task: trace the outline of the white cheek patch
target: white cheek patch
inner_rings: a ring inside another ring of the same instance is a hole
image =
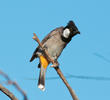
[[[66,38],[68,38],[70,34],[70,31],[67,27],[63,32],[63,36]]]

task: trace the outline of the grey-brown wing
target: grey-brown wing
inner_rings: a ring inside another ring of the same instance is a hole
[[[60,28],[57,28],[52,31],[43,39],[41,43],[44,44],[46,41],[57,33],[59,33],[57,31],[61,29],[62,31],[63,27],[58,27]],[[35,50],[30,60],[31,63],[35,58],[37,58],[38,57],[36,53],[37,53],[39,49],[39,45]]]
[[[63,29],[63,27],[58,27],[60,28],[57,28],[52,31],[43,39],[41,43],[43,44],[50,38],[56,34],[57,32],[58,31]]]

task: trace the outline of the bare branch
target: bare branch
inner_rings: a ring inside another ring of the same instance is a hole
[[[61,71],[59,67],[55,67],[55,69],[62,80],[68,89],[73,99],[74,100],[78,100],[78,98],[75,93],[72,89],[64,76]]]
[[[0,86],[0,91],[1,91],[6,95],[12,100],[18,100],[14,95],[13,93],[12,93],[7,89],[1,85]]]
[[[8,76],[8,75],[3,72],[0,70],[0,74],[7,80],[7,84],[12,85],[23,95],[24,99],[24,100],[28,100],[27,97],[26,93],[22,90],[16,82],[11,80]]]
[[[54,68],[57,72],[60,77],[61,78],[68,89],[73,99],[74,100],[78,100],[78,99],[75,93],[70,86],[62,73],[59,67],[54,67]],[[39,46],[41,47],[44,52],[44,54],[48,57],[50,62],[52,62],[52,64],[55,64],[55,61],[51,58],[46,50],[45,50],[40,42],[40,41],[36,35],[35,32],[33,38],[33,39],[38,42]]]

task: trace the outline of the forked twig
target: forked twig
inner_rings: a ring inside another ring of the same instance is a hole
[[[75,93],[72,89],[67,81],[61,71],[59,67],[57,66],[58,67],[54,67],[54,68],[57,72],[60,77],[68,89],[73,99],[74,100],[78,100],[78,98]],[[55,61],[51,58],[46,50],[45,51],[40,41],[34,32],[33,36],[34,34],[33,39],[38,42],[39,46],[41,47],[44,52],[44,53],[49,59],[52,64],[54,64]]]
[[[23,96],[24,97],[24,100],[28,100],[27,97],[26,93],[20,88],[19,85],[14,81],[11,80],[6,73],[6,74],[0,70],[0,73],[7,80],[7,84],[12,85],[17,89]],[[13,97],[14,98],[14,95],[12,96],[12,93],[11,92],[8,92],[9,90],[7,91],[6,88],[4,88],[1,91],[6,94],[8,97]],[[17,100],[17,99],[12,99],[12,100]],[[3,86],[0,85],[2,88]],[[4,91],[3,91],[4,90]],[[6,91],[6,92],[5,91]],[[11,93],[11,94],[10,93]],[[11,95],[11,96],[10,95]]]

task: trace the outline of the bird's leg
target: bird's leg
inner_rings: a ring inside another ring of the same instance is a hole
[[[58,61],[56,59],[54,62],[50,67],[58,67],[59,65]]]

